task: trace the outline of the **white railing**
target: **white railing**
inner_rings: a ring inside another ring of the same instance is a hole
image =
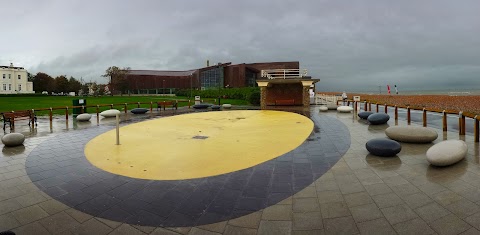
[[[337,106],[337,101],[342,99],[340,97],[333,95],[320,94],[316,94],[315,97],[315,104],[320,105],[326,105],[329,109],[332,108],[336,108]]]
[[[302,69],[270,69],[268,70],[261,70],[261,77],[269,79],[296,79],[301,78],[307,76],[307,71],[306,69],[300,70]]]

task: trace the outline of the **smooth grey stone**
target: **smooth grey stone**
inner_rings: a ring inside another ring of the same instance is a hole
[[[144,108],[135,108],[130,111],[130,112],[134,114],[144,114],[149,111],[147,110],[149,109]]]
[[[454,164],[464,159],[468,152],[468,148],[465,142],[461,140],[447,140],[436,144],[429,148],[426,153],[427,161],[431,164],[437,166],[446,166]]]
[[[353,108],[349,106],[339,106],[337,109],[338,112],[345,113],[349,113],[353,111]]]
[[[221,107],[220,105],[213,105],[212,104],[211,109],[215,111],[219,111]]]
[[[91,118],[91,114],[85,113],[81,114],[79,114],[76,118],[76,120],[80,122],[89,121]]]
[[[106,117],[114,117],[118,114],[120,114],[120,111],[116,109],[109,109],[111,110],[106,110],[100,113],[101,116]]]
[[[231,109],[232,105],[230,104],[224,104],[221,106],[225,109]]]
[[[387,123],[390,118],[390,116],[388,114],[384,113],[374,113],[370,115],[369,115],[367,119],[368,120],[370,124],[375,125],[379,125]]]
[[[364,111],[359,113],[358,112],[358,117],[360,117],[362,119],[366,119],[372,114],[374,113],[370,111]]]
[[[192,106],[194,109],[206,109],[210,107],[211,106],[213,105],[210,104],[196,104]]]
[[[397,142],[396,141],[384,138],[376,138],[378,139],[373,139],[368,141],[366,144],[366,149],[372,154],[378,156],[387,157],[394,156],[400,152],[401,150],[401,145]]]
[[[25,137],[23,134],[19,133],[10,133],[5,135],[4,135],[1,140],[4,145],[8,147],[13,147],[21,145],[24,143]]]
[[[426,127],[412,126],[393,126],[386,129],[385,133],[390,139],[402,142],[413,143],[430,143],[438,138],[438,133],[434,129]]]

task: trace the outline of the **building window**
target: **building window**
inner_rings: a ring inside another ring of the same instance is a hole
[[[11,74],[8,74],[8,79],[11,79]]]
[[[11,90],[11,84],[8,84],[9,90]]]
[[[219,68],[214,68],[201,72],[200,77],[200,81],[202,89],[207,89],[218,88],[216,89],[223,87],[224,80],[223,67],[217,67]]]
[[[5,88],[7,88],[6,84],[3,84],[3,90],[6,91],[7,89]]]
[[[18,75],[18,79],[21,79],[21,75]]]
[[[18,91],[21,91],[22,87],[20,83],[18,86]],[[19,76],[20,76],[20,75],[19,74]]]
[[[3,74],[3,79],[7,78],[6,77],[6,74]]]

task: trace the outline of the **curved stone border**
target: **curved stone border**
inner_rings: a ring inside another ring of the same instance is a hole
[[[26,169],[29,177],[36,186],[53,198],[69,206],[94,216],[116,221],[147,226],[161,226],[176,227],[202,225],[233,219],[265,208],[278,203],[308,186],[330,169],[344,154],[350,148],[350,135],[347,127],[340,121],[331,117],[315,115],[311,118],[315,124],[314,131],[302,145],[290,152],[271,160],[247,169],[217,176],[190,180],[162,181],[135,179],[109,173],[94,167],[85,157],[83,151],[85,144],[94,137],[111,129],[110,125],[59,134],[57,138],[47,139],[36,147],[27,158]]]

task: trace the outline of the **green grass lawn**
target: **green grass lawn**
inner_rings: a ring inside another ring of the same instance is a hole
[[[153,108],[156,108],[156,102],[166,100],[188,100],[188,97],[172,97],[150,96],[113,96],[91,97],[81,97],[59,96],[34,96],[30,97],[26,96],[20,96],[18,97],[0,97],[0,112],[6,112],[32,109],[55,108],[69,106],[69,113],[72,114],[71,106],[73,106],[72,101],[74,99],[85,99],[88,106],[92,105],[113,104],[121,104],[133,102],[154,102]],[[248,105],[248,102],[243,100],[221,99],[221,103],[227,103],[235,105]],[[61,110],[54,110],[53,114],[65,114],[65,109]],[[48,111],[36,111],[37,115],[48,115]],[[128,109],[132,109],[137,107],[137,103],[128,105]],[[203,102],[214,103],[214,99],[206,98]],[[86,110],[91,113],[96,111],[96,107],[93,107]],[[179,106],[187,106],[189,102],[179,102]],[[116,105],[113,107],[120,110],[125,107],[122,105]],[[150,108],[150,104],[141,104],[139,107]],[[100,111],[101,111],[111,108],[109,107],[100,107]]]

